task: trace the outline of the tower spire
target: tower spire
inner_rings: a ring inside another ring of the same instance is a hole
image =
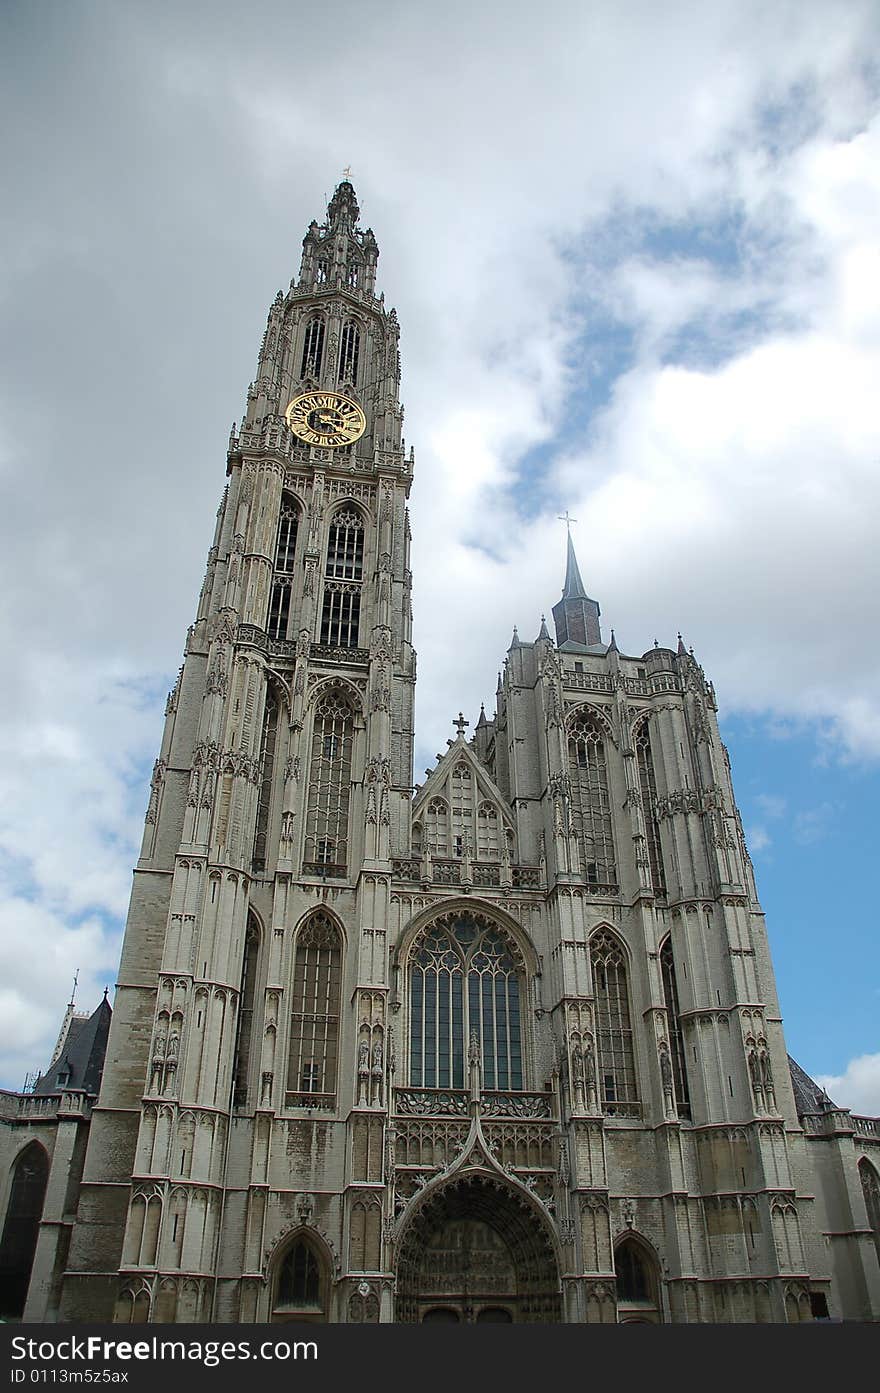
[[[567,554],[565,578],[561,600],[552,609],[556,631],[558,648],[568,645],[570,649],[581,649],[602,643],[599,620],[600,610],[598,603],[587,595],[581,576],[570,530],[571,519],[566,511],[562,518],[567,523]]]
[[[580,573],[571,535],[570,530],[567,539],[567,560],[565,581],[563,591],[563,599],[588,599]]]

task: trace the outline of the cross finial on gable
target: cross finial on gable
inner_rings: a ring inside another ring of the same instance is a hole
[[[460,710],[457,720],[453,720],[453,724],[456,728],[460,737],[463,737],[465,728],[470,724],[463,716],[463,714]]]

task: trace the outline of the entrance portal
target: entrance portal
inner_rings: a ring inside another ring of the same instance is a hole
[[[553,1322],[562,1319],[558,1268],[549,1231],[531,1204],[498,1178],[480,1173],[456,1178],[435,1193],[419,1209],[402,1240],[398,1270],[397,1320],[408,1322],[484,1323]]]

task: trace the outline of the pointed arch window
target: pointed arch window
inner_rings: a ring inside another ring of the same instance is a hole
[[[414,943],[410,959],[410,1085],[429,1088],[464,1088],[466,1080],[468,1043],[474,1031],[480,1042],[484,1086],[488,1089],[522,1090],[523,1082],[521,1007],[523,984],[523,965],[510,939],[497,928],[466,915],[425,929]]]
[[[666,897],[666,888],[659,824],[656,811],[657,797],[656,784],[648,721],[646,720],[640,727],[635,741],[640,789],[647,837],[652,886],[656,895]]]
[[[500,854],[499,829],[499,821],[497,809],[492,803],[485,801],[479,805],[477,821],[477,855],[479,860],[498,861]]]
[[[636,1238],[627,1235],[615,1249],[614,1262],[617,1285],[618,1306],[639,1308],[629,1316],[656,1320],[659,1316],[659,1284],[656,1260]]]
[[[328,263],[326,257],[322,257],[318,259],[316,267],[316,285],[324,285],[328,279]]]
[[[285,1256],[278,1272],[275,1298],[273,1304],[273,1316],[274,1320],[312,1322],[325,1321],[327,1317],[327,1299],[328,1285],[326,1267],[305,1237],[299,1237]]]
[[[233,1072],[235,1107],[244,1107],[248,1099],[250,1056],[256,995],[257,973],[260,942],[260,930],[253,914],[248,916],[240,991],[240,1002]]]
[[[36,1248],[49,1173],[49,1160],[45,1149],[37,1142],[31,1142],[21,1153],[14,1166],[0,1249],[0,1314],[18,1319],[24,1311]]]
[[[473,852],[473,820],[474,784],[472,772],[467,763],[461,762],[453,768],[451,779],[451,822],[452,854],[456,857],[463,857],[467,851]]]
[[[319,700],[314,715],[307,803],[304,874],[344,878],[347,871],[352,752],[354,731],[353,712],[344,695],[332,689]]]
[[[872,1229],[878,1257],[880,1261],[880,1179],[876,1170],[869,1160],[864,1158],[859,1161],[858,1169],[865,1202],[868,1221]]]
[[[353,258],[347,263],[346,274],[346,283],[349,288],[357,288],[360,283],[361,277],[361,265],[358,259]]]
[[[576,716],[569,729],[568,747],[572,794],[572,809],[573,823],[581,854],[583,873],[589,884],[603,887],[613,894],[617,892],[613,831],[604,735],[597,719],[585,711]]]
[[[683,1035],[680,1018],[680,1011],[671,938],[667,937],[660,950],[660,965],[670,1038],[671,1063],[677,1112],[680,1117],[690,1117],[691,1113]]]
[[[268,637],[273,640],[282,640],[286,638],[288,628],[299,517],[299,510],[292,498],[283,494],[278,526],[267,627]]]
[[[321,628],[321,643],[335,647],[354,648],[358,647],[364,548],[364,523],[361,514],[353,509],[342,509],[333,516],[329,532],[326,563]]]
[[[342,329],[338,374],[339,380],[355,384],[357,380],[360,335],[358,325],[353,321],[347,321]]]
[[[425,842],[426,848],[432,856],[444,858],[448,855],[449,842],[448,838],[449,834],[448,829],[449,822],[447,803],[441,798],[433,798],[428,805],[425,814]]]
[[[600,1091],[605,1111],[612,1115],[638,1115],[638,1098],[635,1073],[632,1030],[625,957],[621,945],[611,934],[603,930],[595,934],[591,940],[590,948],[596,1009],[597,1041]]]
[[[325,326],[323,318],[315,317],[308,322],[305,333],[300,376],[304,378],[313,378],[319,376],[321,370],[324,346]]]
[[[267,690],[260,759],[260,783],[253,852],[253,871],[261,874],[266,868],[271,809],[279,708],[277,699],[271,687]]]
[[[305,922],[296,937],[292,978],[286,1101],[287,1107],[331,1107],[335,1105],[341,977],[341,938],[338,928],[325,913],[318,911]]]

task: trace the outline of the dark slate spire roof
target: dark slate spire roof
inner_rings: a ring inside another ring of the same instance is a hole
[[[62,1088],[82,1090],[97,1096],[102,1074],[112,1011],[105,993],[102,1001],[89,1018],[73,1017],[70,1021],[66,1038],[58,1057],[46,1073],[37,1080],[33,1092],[40,1094],[56,1093]]]
[[[565,582],[562,599],[588,599],[581,577],[571,535],[569,531],[567,542],[567,561]]]
[[[824,1091],[797,1063],[792,1057],[788,1055],[788,1062],[798,1116],[821,1112],[836,1106]]]
[[[570,532],[567,541],[566,574],[562,597],[552,610],[556,632],[558,649],[581,652],[602,643],[599,620],[600,610],[598,603],[589,597],[586,593],[580,573]]]

